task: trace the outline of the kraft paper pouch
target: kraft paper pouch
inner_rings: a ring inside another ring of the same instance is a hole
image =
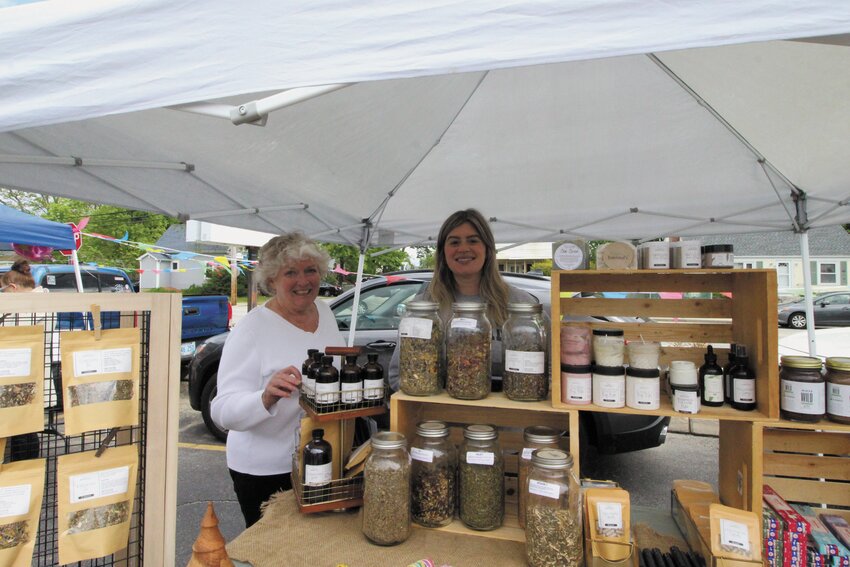
[[[96,339],[94,330],[63,334],[62,341],[63,395],[66,434],[71,435],[94,430],[138,425],[140,332],[137,328],[101,330],[101,339]]]
[[[59,562],[63,564],[102,557],[116,552],[127,547],[132,511],[136,488],[138,464],[138,446],[131,445],[107,449],[99,458],[93,451],[57,457],[58,520],[57,518]]]
[[[630,540],[630,499],[629,494],[626,490],[618,488],[611,489],[589,489],[585,491],[585,499],[592,539],[599,541],[608,541],[629,544]]]
[[[761,535],[759,518],[754,513],[712,503],[709,508],[711,540],[711,551],[714,556],[732,559],[754,561],[761,561]]]
[[[43,327],[38,326],[0,328],[0,437],[8,437],[20,434],[42,431],[44,427],[44,346]]]
[[[5,451],[7,439],[4,437],[0,437],[0,470],[2,470],[2,463],[5,457]]]
[[[4,465],[0,474],[0,567],[27,567],[31,565],[38,527],[45,483],[46,459],[33,459]]]

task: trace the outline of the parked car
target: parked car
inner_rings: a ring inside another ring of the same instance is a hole
[[[329,282],[321,281],[320,286],[319,295],[327,297],[336,297],[342,293],[342,287],[336,285]]]
[[[842,291],[822,294],[814,297],[814,317],[816,326],[850,326],[850,291]],[[807,323],[804,300],[781,304],[778,308],[778,321],[780,325],[798,329],[806,328]]]
[[[426,286],[432,276],[431,271],[409,271],[390,274],[365,281],[362,286],[354,344],[369,351],[378,353],[380,363],[387,369],[397,340],[397,328],[404,311],[404,305]],[[601,453],[619,453],[660,446],[665,440],[669,418],[665,417],[589,412],[581,412],[582,432],[587,432],[587,440]],[[209,403],[215,397],[218,366],[227,333],[210,338],[199,346],[189,368],[189,397],[191,407],[202,414],[206,426],[215,437],[225,440],[227,432],[219,428],[210,418]],[[548,316],[551,312],[551,282],[549,277],[532,275],[503,273],[505,280],[512,285],[528,292],[540,302]],[[345,334],[350,327],[353,308],[354,292],[353,288],[330,302],[340,330]]]

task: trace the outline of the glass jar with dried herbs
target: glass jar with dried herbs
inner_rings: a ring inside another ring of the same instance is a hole
[[[538,401],[547,399],[549,385],[549,378],[547,370],[548,336],[547,326],[542,313],[542,305],[527,303],[513,303],[507,305],[508,317],[502,328],[502,336],[504,351],[503,391],[509,399],[520,401]]]
[[[361,529],[365,536],[374,543],[381,545],[394,545],[405,541],[410,533],[411,520],[410,511],[410,483],[411,473],[410,458],[406,449],[406,440],[404,435],[397,432],[386,431],[376,433],[371,439],[372,450],[366,462],[364,470],[364,487]]]
[[[411,491],[411,509],[413,521],[427,527],[439,527],[447,525],[453,520],[456,498],[457,457],[455,449],[448,438],[450,431],[445,423],[437,421],[426,421],[417,425],[417,435],[411,447],[411,472],[412,476]]]
[[[467,425],[464,431],[464,440],[460,448],[458,468],[459,500],[459,515],[464,524],[471,529],[486,531],[495,529],[501,526],[504,514],[504,462],[496,430],[492,425]]]
[[[438,312],[438,304],[430,301],[410,301],[406,307],[406,312],[399,325],[399,369],[400,389],[406,394],[416,396],[426,396],[438,394],[442,389],[441,371],[443,363],[445,345],[442,324]]]
[[[490,378],[491,358],[491,325],[485,314],[486,303],[463,302],[452,304],[452,317],[448,324],[447,335],[447,392],[452,397],[460,399],[484,399],[491,390]]]
[[[530,426],[525,428],[523,435],[523,447],[519,455],[518,474],[518,519],[520,527],[525,527],[526,513],[525,506],[527,494],[527,481],[533,452],[537,449],[546,448],[558,448],[562,433],[546,426]]]
[[[579,485],[572,469],[573,457],[563,450],[546,448],[533,451],[527,484],[526,519],[526,554],[529,567],[577,567],[583,564],[581,505]]]

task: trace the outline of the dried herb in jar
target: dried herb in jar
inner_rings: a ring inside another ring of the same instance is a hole
[[[440,368],[441,364],[440,356],[443,340],[443,332],[439,325],[434,325],[431,331],[431,337],[427,339],[400,336],[399,372],[401,388],[407,395],[431,395],[439,392],[441,388]]]
[[[503,389],[507,397],[514,400],[540,401],[546,399],[548,392],[548,377],[544,374],[534,374],[514,372],[505,370],[503,374]]]
[[[455,505],[455,472],[453,468],[447,465],[434,468],[420,467],[414,467],[414,474],[412,480],[412,492],[411,496],[413,520],[426,527],[435,527],[445,525],[447,520],[453,518]]]
[[[128,520],[130,507],[128,501],[115,503],[72,512],[68,514],[68,534],[83,532],[99,529],[106,527],[123,523]]]
[[[538,401],[546,399],[548,391],[548,376],[546,368],[547,337],[546,324],[543,318],[541,305],[537,303],[512,303],[507,306],[508,317],[502,328],[502,335],[504,350],[503,390],[509,399],[521,401]]]
[[[32,403],[35,397],[36,391],[36,383],[23,383],[0,386],[0,408],[6,408],[23,406]]]
[[[490,335],[477,332],[466,333],[454,332],[449,337],[447,345],[447,390],[450,396],[463,399],[482,399],[490,393]]]
[[[30,541],[28,520],[13,522],[8,524],[0,525],[0,549],[10,549],[26,543]]]
[[[493,465],[484,465],[470,464],[462,460],[459,464],[459,498],[460,516],[463,522],[471,528],[485,530],[494,529],[501,525],[504,511],[503,467],[500,461]]]
[[[372,435],[372,451],[367,460],[364,470],[364,487],[363,496],[364,502],[361,517],[362,521],[361,528],[365,536],[371,541],[380,545],[394,545],[405,541],[410,533],[410,488],[411,470],[410,457],[406,449],[406,438],[399,432],[383,431]]]
[[[74,386],[69,386],[68,390],[71,406],[87,405],[89,404],[128,400],[132,399],[134,394],[134,385],[132,380],[117,380],[113,381],[106,381],[81,384]]]
[[[529,565],[533,567],[552,567],[577,566],[581,565],[583,556],[582,528],[579,521],[579,517],[570,510],[560,510],[550,506],[538,505],[532,505],[527,509],[526,530],[526,551]]]

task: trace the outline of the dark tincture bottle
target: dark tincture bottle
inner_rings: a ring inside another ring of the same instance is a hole
[[[727,365],[723,368],[724,380],[724,398],[727,404],[732,402],[732,395],[731,372],[734,367],[736,362],[735,355],[737,347],[736,343],[731,343],[728,355],[728,360]]]
[[[318,352],[318,349],[308,349],[307,353],[307,357],[302,364],[302,377],[306,376],[309,368],[313,361],[313,355]]]
[[[364,390],[364,400],[368,400],[370,405],[379,405],[383,403],[384,395],[384,368],[377,362],[378,354],[370,352],[367,356],[368,362],[363,368]]]
[[[342,403],[350,407],[355,407],[360,404],[363,398],[363,383],[362,370],[357,364],[357,355],[347,355],[340,374],[340,379],[341,399]]]
[[[304,465],[303,478],[304,489],[302,502],[312,504],[330,499],[330,484],[332,477],[332,446],[323,439],[324,429],[313,429],[312,434],[312,440],[303,447],[302,457]]]
[[[316,404],[322,406],[327,406],[333,404],[338,404],[340,399],[340,389],[339,374],[336,368],[332,364],[333,360],[333,356],[323,356],[321,360],[321,365],[316,374]]]
[[[731,404],[734,409],[745,411],[751,411],[755,409],[757,405],[756,398],[756,379],[755,374],[749,367],[748,355],[745,346],[738,345],[736,356],[736,363],[731,372],[732,392],[732,400]]]
[[[321,361],[324,354],[323,352],[316,350],[312,356],[312,363],[308,365],[307,373],[303,377],[303,383],[302,390],[305,391],[308,398],[315,401],[315,384],[318,371],[321,366]]]
[[[717,355],[713,352],[713,348],[710,344],[705,355],[705,363],[699,368],[699,379],[700,389],[702,393],[702,404],[706,406],[715,407],[723,406],[724,402],[724,374],[723,370],[717,363]]]

